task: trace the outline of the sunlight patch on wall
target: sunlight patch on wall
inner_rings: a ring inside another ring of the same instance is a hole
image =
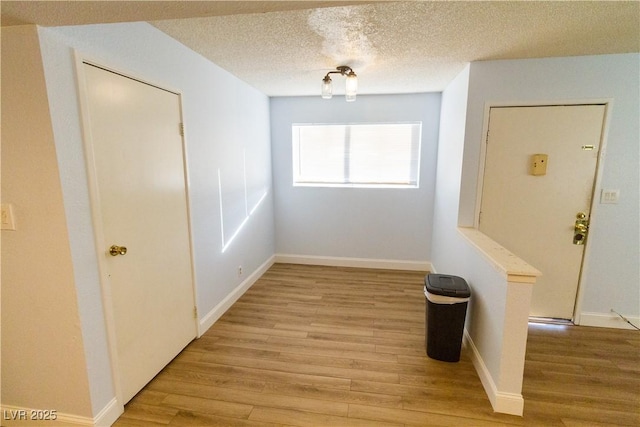
[[[231,236],[225,244],[224,240],[223,236],[222,254],[226,251],[234,240],[239,234],[248,222],[251,217],[266,198],[268,193],[266,190],[256,204]]]
[[[224,224],[224,215],[222,197],[222,188],[221,171],[219,168],[217,172],[218,176],[218,191],[219,197],[220,219],[221,234],[222,244],[222,248],[223,248],[222,252],[224,252],[225,248]]]
[[[268,189],[263,190],[259,198],[251,209],[249,207],[249,193],[247,180],[246,159],[246,150],[243,150],[243,173],[244,207],[243,205],[244,218],[242,221],[233,232],[228,239],[225,236],[225,231],[223,195],[222,173],[220,168],[217,172],[218,176],[219,205],[220,207],[220,218],[222,253],[226,251],[237,236],[238,236],[249,220],[266,198],[268,194]]]

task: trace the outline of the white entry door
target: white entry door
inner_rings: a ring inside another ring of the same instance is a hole
[[[564,319],[573,319],[575,304],[584,251],[584,244],[574,244],[575,218],[581,212],[589,219],[605,110],[605,105],[580,105],[576,106],[496,107],[490,109],[490,113],[479,227],[481,231],[542,272],[533,289],[531,316]],[[548,157],[533,157],[539,153]]]
[[[124,403],[128,401],[183,349],[196,335],[193,286],[182,136],[180,131],[181,115],[179,95],[88,64],[84,64],[90,137],[90,151],[93,155],[99,214],[101,221],[103,252],[99,255],[104,258],[112,301],[116,340],[118,373]]]

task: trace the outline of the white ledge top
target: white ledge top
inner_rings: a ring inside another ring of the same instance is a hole
[[[506,274],[508,282],[527,283],[535,283],[537,277],[543,274],[538,270],[475,228],[469,227],[458,227],[458,231],[490,261],[499,271],[503,271]]]

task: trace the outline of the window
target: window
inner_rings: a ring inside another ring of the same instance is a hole
[[[293,186],[382,187],[417,188],[419,183],[419,170],[421,131],[421,121],[412,123],[339,124],[296,124],[292,125],[293,139]]]

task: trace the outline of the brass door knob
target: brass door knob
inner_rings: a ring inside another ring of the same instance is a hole
[[[573,244],[578,245],[584,245],[586,239],[588,234],[589,226],[589,220],[584,212],[579,212],[576,216],[574,227],[574,231]]]
[[[109,254],[112,256],[125,255],[127,252],[127,248],[123,246],[112,245],[109,249]]]

